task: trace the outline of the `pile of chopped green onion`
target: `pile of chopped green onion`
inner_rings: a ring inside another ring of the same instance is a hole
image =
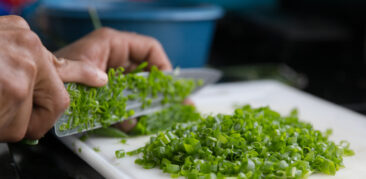
[[[322,173],[335,176],[336,171],[343,167],[343,156],[349,156],[354,154],[346,141],[342,141],[338,145],[328,139],[331,131],[324,133],[314,129],[311,124],[298,120],[296,109],[287,116],[283,116],[267,107],[254,108],[247,106],[236,109],[233,115],[225,115],[221,114],[213,116],[203,117],[195,122],[185,123],[178,123],[168,130],[150,138],[150,142],[135,151],[126,152],[130,155],[143,154],[134,162],[148,169],[158,167],[173,177],[184,176],[188,178],[222,178],[227,177],[246,178],[306,178],[313,173]]]
[[[195,107],[190,105],[178,104],[174,104],[160,111],[144,116],[140,117],[136,125],[133,130],[128,135],[144,135],[155,134],[164,131],[169,130],[178,123],[185,123],[197,121],[200,119],[201,115],[197,111]]]
[[[192,79],[177,79],[160,71],[154,66],[152,67],[148,77],[141,76],[137,73],[147,66],[147,63],[142,63],[133,73],[123,74],[124,68],[110,69],[108,73],[109,80],[107,85],[99,88],[88,87],[80,84],[72,83],[67,84],[67,90],[70,96],[70,105],[65,114],[69,120],[62,124],[59,129],[62,130],[67,130],[76,128],[79,130],[90,128],[94,126],[94,123],[100,123],[103,127],[107,127],[116,122],[134,115],[134,110],[126,111],[126,104],[129,102],[137,101],[141,102],[141,108],[145,108],[151,105],[152,101],[157,98],[162,98],[161,103],[164,104],[170,104],[181,103],[195,88],[198,83],[199,82]]]

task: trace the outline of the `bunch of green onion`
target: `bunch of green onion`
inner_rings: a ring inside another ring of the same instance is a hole
[[[136,125],[133,129],[128,135],[147,135],[154,134],[168,130],[171,130],[173,126],[177,125],[179,123],[184,123],[195,122],[200,120],[201,116],[194,106],[181,104],[173,104],[173,105],[154,113],[144,116],[140,117]]]
[[[110,69],[108,73],[109,80],[107,85],[99,88],[88,87],[80,84],[72,83],[67,84],[67,90],[70,96],[70,105],[65,114],[68,119],[69,120],[60,126],[60,130],[67,130],[75,128],[80,130],[93,127],[95,123],[100,123],[103,127],[107,127],[116,122],[130,117],[134,115],[134,110],[127,111],[126,106],[128,102],[140,102],[142,109],[150,106],[153,100],[159,97],[162,98],[161,103],[164,104],[171,104],[180,103],[195,89],[197,82],[192,79],[177,79],[160,71],[154,65],[152,68],[147,78],[136,73],[147,67],[147,63],[142,63],[133,73],[123,74],[124,68]]]

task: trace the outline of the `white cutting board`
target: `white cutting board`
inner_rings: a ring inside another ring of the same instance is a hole
[[[324,131],[328,128],[333,128],[333,134],[330,138],[338,143],[341,140],[348,140],[351,144],[351,148],[355,151],[356,155],[351,157],[344,157],[344,163],[346,168],[339,170],[335,176],[330,176],[319,174],[311,175],[309,179],[321,178],[344,179],[366,179],[366,117],[364,116],[295,89],[274,81],[269,81],[258,81],[235,83],[229,83],[210,86],[195,94],[192,98],[200,112],[207,113],[232,113],[234,104],[249,104],[255,107],[265,106],[267,105],[283,114],[288,114],[290,110],[295,107],[299,109],[299,117],[303,120],[312,123],[315,128]],[[101,138],[93,137],[84,142],[75,137],[72,136],[59,139],[102,175],[108,178],[126,178],[141,179],[170,178],[170,174],[164,174],[160,169],[151,169],[147,170],[133,163],[136,158],[128,156],[121,159],[115,159],[115,151],[119,149],[132,150],[142,146],[149,140],[149,136],[127,139],[127,144],[121,144],[118,139]],[[98,147],[101,152],[94,152],[93,147]]]

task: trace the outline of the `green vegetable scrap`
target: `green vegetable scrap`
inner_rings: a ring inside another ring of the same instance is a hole
[[[143,147],[127,153],[132,156],[141,153],[143,155],[134,162],[147,169],[157,167],[161,168],[164,172],[172,174],[173,177],[182,176],[189,178],[222,178],[226,177],[249,178],[306,178],[312,173],[322,173],[335,176],[336,171],[343,167],[343,156],[353,155],[354,153],[349,147],[349,143],[343,141],[338,145],[328,139],[329,131],[324,134],[313,128],[311,124],[299,121],[296,110],[288,116],[283,116],[267,107],[252,108],[248,105],[237,109],[233,115],[223,115],[209,116],[189,124],[176,124],[172,129],[158,134],[150,138],[150,142]]]
[[[125,144],[126,144],[127,140],[126,139],[122,139],[121,138],[120,143]]]
[[[95,122],[100,123],[104,128],[111,124],[134,115],[134,111],[126,111],[126,106],[127,102],[132,102],[136,101],[140,102],[143,109],[151,104],[153,99],[160,97],[162,98],[162,104],[172,104],[182,102],[195,88],[198,83],[192,79],[177,79],[158,70],[156,66],[151,67],[151,71],[147,77],[142,76],[137,73],[133,73],[123,74],[124,68],[110,69],[108,73],[109,79],[107,86],[99,88],[88,87],[83,85],[72,83],[67,84],[67,89],[69,93],[71,102],[69,107],[65,113],[68,119],[68,121],[62,124],[59,129],[62,130],[76,129],[81,130],[93,127]],[[135,72],[138,72],[144,69],[147,65],[147,63],[142,63]]]
[[[126,153],[125,150],[122,149],[120,150],[115,151],[115,155],[117,159],[119,159],[125,157]]]
[[[99,147],[95,147],[92,149],[96,152],[100,152],[100,148]]]
[[[23,138],[25,139],[22,139],[20,143],[22,143],[28,145],[37,145],[39,142],[39,140],[34,140]]]
[[[87,134],[85,134],[81,136],[80,135],[79,139],[84,142],[89,138],[89,135]]]
[[[171,128],[179,123],[185,123],[197,121],[200,119],[200,115],[194,106],[179,104],[175,104],[171,106],[162,110],[149,115],[143,116],[141,117],[135,127],[130,133],[132,135],[142,135],[155,134],[155,133],[171,129]]]

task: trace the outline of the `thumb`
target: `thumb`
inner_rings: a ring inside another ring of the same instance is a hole
[[[53,62],[60,77],[63,82],[72,82],[81,83],[88,86],[99,87],[106,85],[108,78],[107,74],[103,71],[89,63],[81,61],[68,60],[68,59],[54,57]]]

